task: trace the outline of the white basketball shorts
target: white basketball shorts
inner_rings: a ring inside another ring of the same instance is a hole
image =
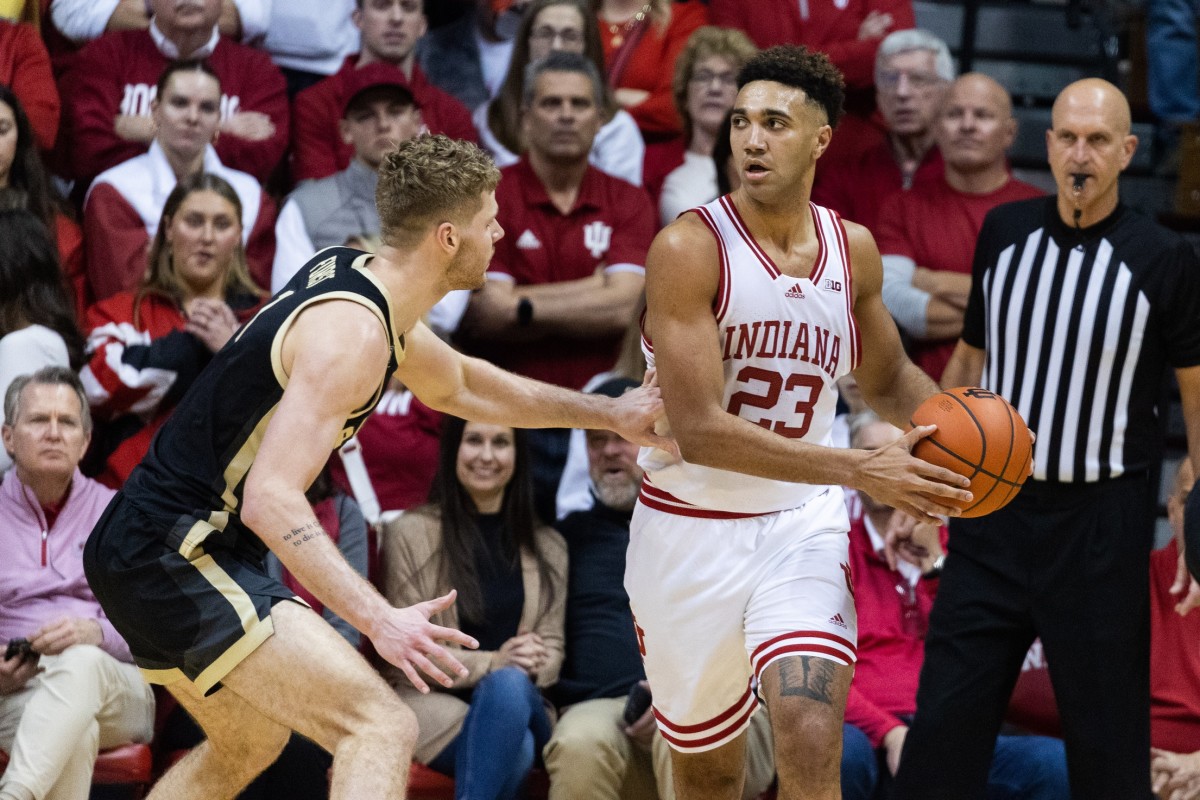
[[[833,487],[799,508],[763,515],[726,519],[702,518],[652,509],[638,502],[633,515],[625,578],[660,732],[671,746],[681,751],[701,752],[721,746],[745,730],[758,703],[753,687],[768,665],[783,657],[815,656],[849,666],[856,661],[857,624],[848,557],[848,521],[841,490]]]

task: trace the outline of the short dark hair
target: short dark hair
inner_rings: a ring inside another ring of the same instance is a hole
[[[583,54],[554,50],[540,60],[529,63],[526,67],[523,86],[522,103],[525,108],[532,104],[536,91],[537,79],[543,74],[549,72],[562,72],[579,74],[587,77],[592,86],[594,102],[598,108],[602,107],[605,99],[604,84],[596,65]]]
[[[738,73],[737,83],[739,90],[749,83],[756,81],[772,81],[804,91],[808,103],[817,105],[825,111],[829,125],[834,128],[841,117],[844,98],[844,79],[841,73],[824,54],[796,45],[778,45],[763,51],[751,58]]]
[[[176,73],[189,71],[200,72],[209,76],[215,80],[220,91],[221,81],[220,77],[206,60],[192,59],[174,61],[168,64],[160,74],[156,86],[156,97],[161,100],[170,79]]]

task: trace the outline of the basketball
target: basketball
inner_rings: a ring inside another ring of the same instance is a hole
[[[936,425],[938,430],[916,443],[912,456],[951,470],[969,478],[973,500],[962,508],[961,516],[969,518],[983,516],[1005,506],[1014,498],[1026,479],[1032,455],[1032,437],[1019,413],[1000,395],[978,387],[962,387],[945,390],[929,398],[916,409],[910,421],[913,426]]]

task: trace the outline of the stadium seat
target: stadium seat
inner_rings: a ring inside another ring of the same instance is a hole
[[[150,747],[145,744],[130,744],[100,752],[95,765],[93,783],[99,785],[127,785],[139,787],[139,797],[142,790],[149,786],[152,780],[152,755]],[[7,753],[0,751],[0,775],[6,769],[9,759]]]

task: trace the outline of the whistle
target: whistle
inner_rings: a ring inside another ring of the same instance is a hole
[[[1073,190],[1075,193],[1079,193],[1083,191],[1087,177],[1089,177],[1086,174],[1076,173],[1072,175],[1073,179]]]

